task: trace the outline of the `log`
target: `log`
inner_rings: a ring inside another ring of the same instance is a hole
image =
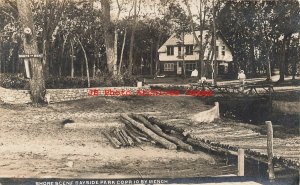
[[[121,129],[118,128],[117,131],[119,135],[123,140],[124,142],[125,140],[126,146],[131,146],[131,144],[126,136],[124,135],[123,134],[121,130]]]
[[[153,125],[156,129],[161,131],[162,132],[164,131],[157,125],[153,124]]]
[[[228,153],[228,151],[224,149],[211,146],[211,145],[205,143],[205,142],[198,140],[190,138],[187,138],[186,142],[191,145],[192,145],[205,149],[209,151],[212,151],[222,153]]]
[[[114,148],[118,149],[121,148],[121,144],[116,138],[112,137],[108,134],[104,132],[101,133],[107,138]]]
[[[120,135],[119,131],[115,129],[113,132],[116,137],[122,144],[122,146],[128,146],[127,142],[124,140],[124,138]]]
[[[192,152],[194,151],[192,146],[183,142],[183,141],[178,139],[178,138],[165,134],[160,128],[158,128],[150,123],[146,118],[140,115],[134,114],[133,117],[143,123],[147,128],[151,130],[158,135],[178,145],[180,148],[190,152]]]
[[[125,122],[126,127],[132,132],[136,135],[139,136],[146,138],[147,138],[147,135],[143,134],[142,131],[135,127],[130,123],[131,122],[121,117],[121,120],[124,124]]]
[[[184,133],[184,129],[176,127],[172,125],[165,123],[158,119],[153,117],[147,116],[143,116],[152,123],[156,125],[157,125],[164,130],[172,130],[176,131],[180,133]]]
[[[130,146],[133,146],[134,144],[133,139],[129,136],[127,134],[125,131],[126,130],[121,129],[120,132],[121,135],[126,139]]]
[[[139,144],[143,143],[142,142],[138,137],[127,128],[125,128],[126,133],[135,141]]]
[[[169,141],[159,136],[149,129],[147,128],[142,124],[134,120],[127,115],[125,114],[121,114],[121,117],[125,119],[130,122],[130,124],[134,125],[137,129],[138,128],[146,134],[152,139],[163,146],[164,147],[171,150],[176,150],[177,148],[177,146]],[[127,124],[127,122],[124,123]]]
[[[138,138],[143,141],[146,142],[151,142],[148,138],[139,136]]]

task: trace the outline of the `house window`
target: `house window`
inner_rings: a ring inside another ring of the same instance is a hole
[[[222,56],[225,56],[225,46],[222,46]]]
[[[164,71],[174,71],[174,63],[165,63],[164,66]]]
[[[216,58],[218,58],[219,54],[219,46],[216,46]]]
[[[182,56],[181,47],[182,46],[178,46],[178,57],[181,57]]]
[[[193,45],[187,45],[186,48],[186,55],[193,55]]]
[[[172,46],[167,46],[167,55],[169,56],[170,55],[174,55],[174,47]]]
[[[187,63],[186,66],[186,71],[194,71],[192,70],[196,69],[196,64],[194,63]]]

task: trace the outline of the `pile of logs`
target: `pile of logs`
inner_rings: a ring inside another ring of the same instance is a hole
[[[124,147],[135,146],[140,144],[144,142],[151,142],[161,146],[162,147],[170,150],[174,150],[181,149],[186,151],[193,152],[194,151],[192,146],[184,142],[185,138],[186,139],[184,135],[182,135],[182,130],[179,129],[166,124],[155,118],[143,115],[137,114],[121,114],[121,120],[125,125],[124,129],[116,128],[108,133],[107,132],[103,133],[107,138],[110,142],[114,148],[119,148]]]

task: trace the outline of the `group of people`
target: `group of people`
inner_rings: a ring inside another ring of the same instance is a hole
[[[244,70],[240,70],[238,74],[238,77],[237,77],[240,82],[240,85],[244,86],[245,84],[246,76],[244,72]],[[192,71],[191,77],[197,77],[198,75],[198,71],[199,70],[195,69]],[[206,77],[201,77],[201,81],[200,79],[201,83],[202,83],[206,81]]]

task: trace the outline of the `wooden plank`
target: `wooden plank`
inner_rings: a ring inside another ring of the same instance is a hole
[[[20,53],[19,58],[43,58],[43,54],[21,54]]]

